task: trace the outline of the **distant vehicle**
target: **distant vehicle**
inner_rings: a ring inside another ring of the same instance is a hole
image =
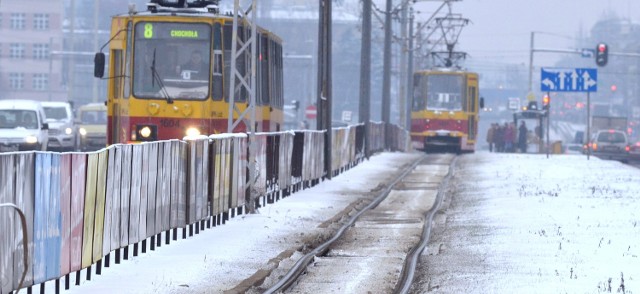
[[[629,159],[632,160],[636,161],[640,161],[640,142],[636,142],[636,143],[631,145],[630,147],[629,154]]]
[[[566,145],[565,153],[568,154],[583,154],[583,144],[574,143],[570,143]]]
[[[597,132],[601,130],[616,130],[624,132],[627,130],[627,124],[628,122],[626,117],[597,116],[592,116],[591,121],[591,134],[595,134]]]
[[[75,149],[76,137],[75,139],[76,133],[74,129],[74,121],[71,106],[68,102],[41,102],[42,106],[45,112],[47,122],[49,126],[49,132],[48,130],[49,137],[47,149],[49,150],[72,151]]]
[[[623,162],[628,162],[630,148],[627,136],[625,132],[611,129],[612,130],[600,130],[594,135],[589,145],[592,154],[597,157],[603,159],[617,160]]]
[[[5,152],[35,150],[45,151],[48,143],[48,125],[45,121],[45,115],[44,110],[39,102],[24,100],[0,100],[0,152]]]
[[[107,107],[102,103],[93,103],[79,107],[76,120],[75,122],[78,129],[78,142],[77,144],[80,151],[92,151],[107,147]]]
[[[484,107],[484,100],[479,97],[479,87],[478,74],[463,70],[455,70],[448,68],[435,68],[426,70],[417,71],[414,75],[414,95],[411,113],[411,126],[410,130],[412,145],[415,149],[427,151],[438,150],[444,150],[458,153],[463,152],[474,152],[478,134],[478,110]]]

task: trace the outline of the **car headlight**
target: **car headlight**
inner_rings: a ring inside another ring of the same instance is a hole
[[[71,127],[70,129],[69,127],[65,129],[65,133],[68,135],[71,135],[73,131]]]
[[[191,127],[186,130],[186,136],[188,137],[192,137],[199,136],[201,133],[198,128],[195,127]]]
[[[35,136],[30,135],[25,138],[25,142],[29,144],[34,144],[38,142],[38,138]]]
[[[88,133],[87,132],[85,128],[81,128],[80,127],[79,132],[82,136],[84,136]]]

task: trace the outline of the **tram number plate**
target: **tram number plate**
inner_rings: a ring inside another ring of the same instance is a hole
[[[160,122],[161,127],[170,128],[180,127],[180,121],[176,119],[161,119]]]

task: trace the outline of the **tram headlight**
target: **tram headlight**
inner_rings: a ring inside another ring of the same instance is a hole
[[[144,138],[148,138],[151,134],[151,130],[148,126],[144,126],[140,131],[140,135]]]
[[[79,131],[80,135],[85,136],[86,136],[87,132],[87,131],[86,129],[81,127],[80,129],[79,127]]]
[[[157,140],[157,126],[153,125],[136,125],[136,130],[135,134],[136,134],[135,138],[139,141],[153,141]]]
[[[186,136],[189,137],[193,137],[201,135],[201,133],[199,129],[195,127],[191,127],[186,130]]]

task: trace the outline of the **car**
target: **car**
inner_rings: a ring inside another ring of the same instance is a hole
[[[45,151],[48,143],[48,125],[45,121],[45,113],[40,102],[28,100],[0,100],[0,152],[7,152],[36,150]]]
[[[640,161],[640,141],[633,144],[630,146],[629,155],[629,159],[633,161]]]
[[[79,106],[77,114],[76,125],[78,129],[78,148],[82,151],[94,151],[106,147],[107,143],[107,107],[102,103],[93,103],[81,106]]]
[[[589,145],[591,148],[592,155],[602,159],[617,160],[623,162],[628,162],[630,148],[628,139],[626,133],[622,131],[609,129],[611,130],[600,130],[594,135]]]
[[[66,102],[41,102],[42,106],[44,109],[46,117],[46,121],[49,126],[49,137],[47,150],[71,151],[75,150],[76,140],[76,132],[74,129],[74,121],[73,114],[70,103]]]
[[[566,145],[565,152],[567,154],[583,154],[583,144],[574,143],[570,143]]]

